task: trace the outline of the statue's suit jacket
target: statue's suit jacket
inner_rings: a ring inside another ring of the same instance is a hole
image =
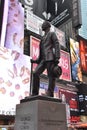
[[[48,32],[48,34],[47,35],[42,37],[40,44],[40,53],[38,59],[37,58],[36,62],[39,63],[43,60],[46,61],[52,61],[59,60],[60,56],[60,49],[58,39],[55,33],[56,32]]]

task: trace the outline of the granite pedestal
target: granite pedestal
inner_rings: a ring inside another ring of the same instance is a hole
[[[14,130],[67,130],[66,119],[66,109],[65,104],[63,104],[62,105],[61,100],[60,100],[53,98],[44,97],[40,96],[35,96],[37,97],[30,97],[20,101],[22,102],[16,106],[16,111],[15,122],[15,126]]]

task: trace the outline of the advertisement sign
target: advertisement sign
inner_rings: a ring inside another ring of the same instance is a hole
[[[48,82],[41,82],[40,85],[39,95],[43,95],[46,94],[46,93],[48,89]],[[54,92],[54,96],[55,98],[59,98],[58,91],[59,90],[57,86],[55,86]]]
[[[59,98],[61,98],[63,103],[66,103],[66,106],[67,110],[66,108],[67,116],[67,122],[68,124],[78,122],[80,121],[80,118],[78,114],[79,110],[78,101],[77,93],[76,92],[68,91],[70,90],[65,90],[61,88],[59,88]]]
[[[18,51],[19,53],[23,53],[24,49],[24,9],[20,3],[19,4],[18,0],[9,0],[8,5],[8,17],[7,22],[6,26],[7,25],[6,29],[5,40],[5,47],[10,49]]]
[[[87,74],[87,41],[81,39],[80,42],[80,52],[81,64],[81,68],[83,73]]]
[[[60,59],[59,66],[63,67],[62,68],[62,76],[61,74],[60,79],[66,80],[67,81],[71,81],[71,70],[70,61],[70,57],[69,53],[62,50],[61,49],[60,55]]]
[[[0,71],[0,114],[5,115],[15,115],[15,110],[16,104],[19,104],[21,99],[26,98],[24,97],[29,96],[30,82],[31,65],[30,61],[30,57],[19,53],[17,51],[13,51],[5,48],[0,47],[0,66],[1,64]]]
[[[59,41],[60,45],[66,48],[65,33],[64,32],[57,28],[54,28],[54,30],[56,34]]]
[[[19,0],[23,5],[25,9],[27,9],[33,13],[35,15],[43,19],[46,19],[47,17],[46,13],[47,7],[47,0],[41,0],[43,1],[39,0]]]
[[[39,48],[40,40],[38,38],[31,36],[30,37],[30,55],[34,61],[35,60],[38,58],[39,54]],[[37,65],[37,64],[34,63],[33,66],[33,70],[35,70],[35,69]]]
[[[80,53],[79,46],[79,42],[75,41],[75,40],[70,38],[70,48],[71,60],[72,72],[72,76],[73,80],[82,81],[82,73],[80,63]]]
[[[53,0],[55,1],[51,0],[48,0],[48,13],[50,13],[50,16],[49,21],[51,21],[51,23],[55,26],[59,26],[72,17],[71,14],[71,8],[72,10],[71,5],[72,0]]]
[[[40,39],[36,38],[37,37],[30,36],[30,55],[32,58],[32,59],[36,60],[37,59],[39,55],[39,51],[41,51],[39,49]],[[37,64],[34,63],[33,66],[33,71],[34,71],[37,65]],[[46,69],[43,73],[43,74],[47,75],[47,71]]]
[[[25,16],[26,14],[26,20],[25,25],[27,30],[31,30],[30,31],[40,35],[42,35],[42,31],[41,26],[43,22],[43,20],[35,15],[33,13],[32,15],[32,11],[31,13],[27,8],[26,12]]]
[[[78,83],[76,87],[78,88],[78,95],[79,105],[79,109],[80,115],[86,115],[87,117],[87,84],[83,83],[80,83],[79,85]]]

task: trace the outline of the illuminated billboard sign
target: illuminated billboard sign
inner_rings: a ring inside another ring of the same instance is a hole
[[[30,36],[30,55],[32,58],[32,59],[36,60],[38,58],[39,54],[39,48],[40,40],[39,39],[32,36]],[[35,69],[37,65],[38,64],[33,64],[33,70],[35,70]]]
[[[80,60],[80,53],[79,46],[79,42],[75,41],[74,39],[70,38],[70,49],[71,59],[72,73],[72,78],[73,80],[82,81],[82,74]]]
[[[80,39],[80,52],[81,64],[81,68],[83,73],[87,74],[87,41],[82,39]]]
[[[43,20],[42,19],[33,14],[32,15],[32,11],[31,13],[28,9],[25,11],[26,19],[25,17],[26,20],[25,25],[27,30],[28,30],[37,34],[42,35],[42,31],[41,26],[43,22]]]
[[[80,115],[87,115],[87,84],[83,83],[79,83],[81,84],[77,84],[76,86],[78,89],[78,97],[79,105],[79,109]]]
[[[50,15],[49,19],[53,25],[58,26],[59,26],[69,19],[71,18],[71,12],[72,8],[71,7],[71,2],[73,1],[69,0],[48,0],[48,12]]]
[[[6,30],[5,39],[5,45],[4,45],[6,48],[18,51],[19,53],[23,53],[24,47],[24,9],[20,3],[19,4],[18,0],[9,0],[8,3],[8,14]]]
[[[31,65],[30,61],[30,57],[19,53],[16,51],[12,51],[6,48],[0,47],[0,66],[1,64],[0,71],[0,114],[7,115],[13,115],[15,114],[15,110],[16,104],[20,103],[20,100],[26,97],[27,96],[29,96],[30,82]]]
[[[70,123],[79,122],[80,121],[79,112],[78,98],[78,96],[76,92],[71,92],[73,91],[66,90],[59,88],[59,98],[61,98],[63,103],[66,103],[66,108],[67,118],[67,122],[70,126]]]
[[[60,52],[60,59],[59,66],[63,67],[62,68],[62,76],[61,74],[60,79],[66,80],[67,81],[71,81],[71,72],[70,59],[70,54],[69,53],[62,50]]]

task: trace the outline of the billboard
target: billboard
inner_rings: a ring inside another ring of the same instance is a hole
[[[71,59],[72,73],[72,78],[73,80],[82,81],[82,77],[81,64],[79,63],[81,63],[80,59],[80,55],[79,42],[75,41],[74,39],[70,38],[70,51]]]
[[[79,122],[80,121],[79,112],[78,100],[78,96],[76,92],[74,92],[67,90],[62,89],[64,88],[59,88],[59,98],[63,100],[61,101],[64,103],[66,103],[66,107],[67,119],[67,124],[70,125],[70,123]]]
[[[80,42],[79,40],[80,44],[80,52],[81,64],[81,68],[83,73],[87,74],[87,41],[80,38]]]
[[[30,36],[30,55],[32,58],[32,59],[36,60],[38,58],[39,54],[39,49],[40,39],[36,38],[37,37]],[[33,71],[34,71],[37,65],[37,64],[34,63],[33,66]]]
[[[42,31],[41,26],[43,22],[43,19],[40,18],[33,14],[32,15],[32,11],[31,13],[27,8],[25,11],[26,18],[25,19],[25,29],[26,29],[39,35],[42,35]]]
[[[47,10],[50,15],[49,21],[51,21],[51,23],[55,26],[59,26],[65,22],[69,19],[71,18],[71,9],[72,11],[71,4],[72,0],[48,0],[48,10]]]
[[[43,95],[47,92],[48,88],[48,82],[41,82],[40,85],[39,95]],[[55,86],[54,93],[54,98],[59,98],[58,90],[59,90],[58,86]]]
[[[40,18],[44,20],[46,20],[50,21],[53,25],[58,27],[59,26],[71,18],[73,18],[73,26],[76,27],[81,25],[81,18],[80,14],[81,16],[80,5],[80,1],[76,0],[42,0],[44,1],[38,0],[19,0],[23,5],[25,9],[25,13],[27,10],[36,16],[38,16]]]
[[[62,70],[62,76],[61,74],[60,79],[66,80],[67,81],[71,81],[71,72],[70,59],[70,54],[69,53],[62,50],[60,52],[60,59],[59,66],[61,66]]]
[[[36,60],[38,58],[40,51],[39,49],[40,39],[37,38],[33,36],[30,36],[30,55],[32,58],[32,59]],[[37,65],[37,64],[34,63],[33,66],[32,70],[33,68],[33,72],[34,71]],[[47,70],[46,70],[42,73],[45,74],[47,75]]]
[[[76,86],[78,89],[78,97],[79,105],[79,109],[80,115],[87,115],[87,84],[83,83],[79,83],[81,84],[77,84]]]
[[[54,30],[57,36],[59,42],[61,46],[65,47],[66,49],[66,42],[65,37],[65,33],[59,29],[55,27],[54,26]]]
[[[71,8],[70,6],[72,1],[68,0],[42,0],[44,1],[38,0],[19,0],[24,6],[25,10],[27,10],[36,16],[37,16],[42,19],[45,20],[53,21],[51,22],[55,25],[61,24],[60,23],[65,21],[69,19],[70,17],[71,19]]]
[[[3,45],[7,48],[18,51],[19,53],[23,53],[24,49],[24,9],[20,3],[19,4],[18,0],[8,0],[8,11],[5,13],[8,13],[7,21],[6,26],[7,24],[6,28],[5,41],[5,45]]]
[[[27,8],[28,10],[28,11],[32,12],[34,14],[39,17],[43,19],[46,19],[47,15],[46,16],[47,4],[47,0],[41,0],[43,1],[39,0],[19,0],[23,5],[26,11]]]
[[[0,71],[0,114],[5,115],[15,115],[15,110],[16,104],[20,103],[20,100],[26,97],[27,96],[29,96],[30,82],[31,65],[30,61],[30,57],[17,52],[17,51],[10,50],[6,48],[2,47],[0,47],[0,66],[1,64]]]

